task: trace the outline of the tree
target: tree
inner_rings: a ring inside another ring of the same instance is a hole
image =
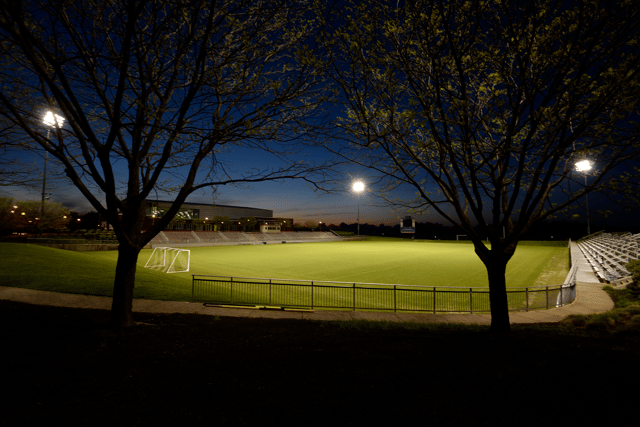
[[[137,259],[141,249],[168,224],[188,196],[199,189],[223,185],[295,178],[315,182],[322,177],[323,165],[306,164],[288,154],[302,152],[301,147],[321,118],[316,114],[324,96],[322,82],[309,63],[314,58],[310,37],[317,28],[307,0],[227,0],[212,2],[198,0],[159,1],[112,0],[108,1],[28,0],[21,2],[3,2],[0,6],[0,49],[10,65],[1,69],[0,111],[63,167],[67,176],[103,218],[112,225],[119,243],[111,316],[112,325],[125,326],[133,324],[131,311]],[[142,230],[147,196],[164,191],[175,198],[172,207],[147,230]],[[65,119],[62,125],[47,129],[41,123],[47,109]],[[262,151],[261,161],[251,165],[246,153]],[[236,151],[241,151],[237,165],[227,159]]]
[[[489,275],[492,332],[510,331],[505,276],[505,269],[521,237],[536,223],[564,209],[603,184],[630,162],[637,162],[639,150],[640,40],[640,11],[630,2],[606,1],[469,1],[425,0],[388,6],[386,1],[357,1],[339,10],[341,25],[328,32],[323,40],[333,53],[325,69],[335,82],[343,113],[338,123],[347,142],[333,147],[334,152],[369,168],[370,173],[387,179],[387,195],[401,194],[404,187],[412,188],[416,198],[398,198],[382,195],[389,203],[419,210],[432,209],[468,234]],[[586,184],[582,175],[575,172],[575,162],[588,157],[595,165]]]
[[[0,188],[5,187],[18,187],[21,189],[28,189],[32,190],[41,188],[43,180],[42,171],[42,165],[39,158],[33,156],[32,151],[35,145],[26,138],[19,127],[3,116],[0,110]],[[48,177],[48,182],[61,180],[61,174],[56,170],[53,171],[49,170]]]
[[[17,201],[12,198],[0,197],[0,235],[5,235],[11,232],[19,230],[25,232],[34,232],[64,228],[66,227],[70,220],[70,211],[59,203],[46,201],[44,205],[44,211],[41,201]]]
[[[18,229],[22,221],[21,216],[21,211],[17,210],[19,206],[13,198],[7,197],[0,197],[0,236],[4,236]]]
[[[311,220],[308,220],[303,223],[302,227],[308,229],[312,230],[312,231],[319,227],[319,223],[315,221]]]
[[[256,231],[257,223],[257,221],[255,217],[243,217],[239,219],[242,225],[242,230],[245,231]]]
[[[40,189],[43,182],[43,165],[41,159],[32,155],[32,150],[37,144],[23,132],[20,126],[16,124],[4,110],[0,109],[0,187],[19,187],[23,189]],[[9,56],[3,55],[0,59],[0,68],[6,73],[19,73],[15,68]],[[52,182],[58,182],[64,179],[64,175],[58,169],[49,169],[47,179],[50,186]],[[20,90],[25,94],[25,88],[21,88],[10,85],[3,85],[3,92],[12,98]]]
[[[0,111],[0,187],[15,185],[25,187],[33,187],[36,183],[38,179],[36,175],[37,168],[31,164],[16,164],[19,160],[19,154],[28,143],[22,134],[17,132],[20,129],[13,122]],[[0,59],[0,68],[5,69],[9,69],[11,65],[9,59],[3,55]]]

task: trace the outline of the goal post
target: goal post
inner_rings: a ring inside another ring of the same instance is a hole
[[[163,247],[154,248],[152,253],[144,267],[147,268],[160,268],[165,266],[166,260],[166,250],[169,248]]]
[[[190,250],[167,247],[156,247],[153,251],[150,257],[144,267],[161,271],[168,273],[188,272],[190,265]]]
[[[460,234],[456,235],[456,237],[457,242],[458,241],[463,240],[469,240],[468,237],[468,235],[464,234]]]
[[[190,250],[184,249],[172,249],[167,253],[173,255],[169,258],[171,259],[171,264],[166,272],[171,273],[188,272],[190,264]]]

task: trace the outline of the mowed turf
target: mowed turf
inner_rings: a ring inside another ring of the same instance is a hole
[[[363,241],[264,245],[203,247],[191,248],[191,267],[189,272],[169,274],[143,268],[153,250],[143,250],[138,261],[135,298],[187,301],[191,298],[191,274],[228,276],[415,285],[469,287],[488,287],[486,271],[469,242],[441,242],[377,238]],[[73,293],[111,296],[117,256],[117,251],[97,252],[76,252],[23,244],[0,243],[0,281],[1,285]],[[568,270],[568,251],[565,245],[553,246],[522,242],[507,267],[507,282],[509,287],[552,285],[563,283]]]

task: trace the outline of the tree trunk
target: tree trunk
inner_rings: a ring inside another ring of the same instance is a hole
[[[115,327],[126,327],[134,325],[132,314],[133,292],[134,288],[137,263],[140,250],[134,247],[120,243],[118,251],[119,253],[117,262],[111,312],[111,325]]]
[[[506,267],[509,257],[506,257],[502,254],[491,254],[488,260],[484,261],[488,272],[490,295],[491,323],[490,330],[491,333],[507,334],[511,331],[510,326],[505,273],[506,275]]]

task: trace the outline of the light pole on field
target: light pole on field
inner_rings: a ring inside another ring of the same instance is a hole
[[[44,117],[43,122],[47,127],[47,145],[50,135],[50,128],[53,127],[60,128],[63,124],[65,119],[62,117],[49,111],[48,111]],[[45,202],[46,182],[47,168],[48,156],[48,152],[49,151],[45,150],[45,158],[43,176],[42,192],[41,207],[41,221],[44,217],[44,206]]]
[[[354,182],[352,187],[353,191],[357,193],[358,194],[358,198],[357,229],[357,235],[360,235],[359,212],[360,214],[360,194],[364,191],[365,187],[365,185],[362,181],[358,180],[358,181]]]
[[[593,162],[589,160],[583,160],[576,163],[575,165],[578,172],[582,172],[584,176],[585,184],[585,188],[587,185],[587,173],[591,170],[593,166]],[[587,235],[591,235],[590,228],[590,213],[589,208],[588,193],[585,194],[586,200],[587,224]]]

